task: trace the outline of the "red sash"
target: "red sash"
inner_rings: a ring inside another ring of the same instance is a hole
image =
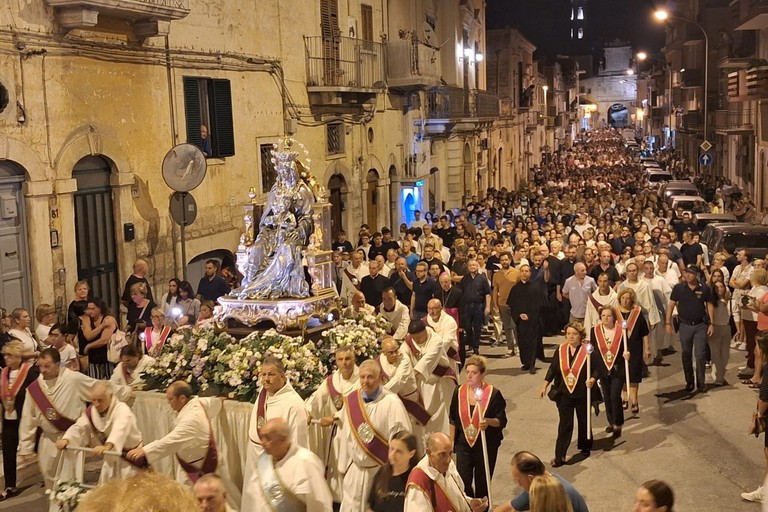
[[[123,448],[121,458],[138,469],[149,469],[150,466],[147,460],[143,457],[135,461],[130,460],[126,456],[131,449],[127,448]],[[103,445],[107,443],[106,439],[103,435],[104,433],[97,428],[94,423],[92,417],[92,404],[86,408],[85,413],[88,420],[93,431],[99,434],[98,436],[100,444]]]
[[[63,433],[76,422],[75,421],[62,415],[54,406],[42,389],[38,380],[34,380],[28,387],[27,390],[42,414],[53,427]]]
[[[260,434],[261,429],[266,422],[266,417],[265,419],[266,411],[267,392],[263,387],[259,394],[257,402],[257,430]]]
[[[158,346],[156,350],[159,352],[162,348],[171,330],[170,326],[164,326],[161,330],[161,332],[157,341]],[[145,336],[146,351],[149,352],[152,348],[154,344],[152,338],[152,333],[153,327],[149,326],[144,330]]]
[[[569,360],[569,346],[566,342],[559,346],[559,361],[561,374],[568,390],[572,394],[576,387],[581,372],[585,365],[588,355],[586,350],[582,344],[571,366]]]
[[[424,426],[430,421],[431,416],[419,401],[410,399],[398,394],[406,410],[420,425]],[[379,366],[381,375],[381,380],[382,384],[386,384],[391,377],[385,372],[380,358],[384,356],[380,356],[375,360]]]
[[[209,444],[208,449],[203,459],[202,465],[200,469],[198,469],[191,463],[185,461],[176,453],[176,457],[180,465],[185,472],[192,483],[196,483],[199,478],[206,474],[215,473],[218,465],[218,452],[212,429],[209,421]]]
[[[599,313],[600,310],[604,305],[597,300],[592,293],[589,296],[590,302],[597,312]]]
[[[0,398],[2,401],[3,408],[9,413],[13,412],[15,408],[15,400],[18,393],[25,381],[31,368],[30,363],[24,363],[20,366],[18,376],[11,387],[8,383],[9,381],[10,367],[4,367],[0,376]]]
[[[334,387],[333,382],[333,375],[329,375],[326,379],[326,383],[328,387],[329,393],[334,407],[337,411],[341,409],[343,405],[343,395]]]
[[[375,430],[368,416],[363,402],[362,391],[358,389],[350,393],[344,397],[344,403],[347,413],[347,418],[350,423],[350,429],[355,439],[364,452],[377,462],[378,465],[384,465],[388,460],[388,440]]]
[[[441,377],[445,377],[450,378],[456,381],[458,380],[456,375],[454,371],[449,367],[438,364],[432,372],[434,376]],[[421,350],[418,348],[410,335],[407,335],[404,341],[407,345],[416,359],[419,359],[421,356]]]
[[[456,321],[457,327],[457,339],[459,339],[459,319],[458,308],[444,308],[443,310]],[[452,346],[447,349],[446,353],[449,358],[455,360],[456,362],[460,362],[460,356],[457,350]],[[430,328],[434,328],[428,323],[429,318],[429,314],[422,319],[424,324]]]
[[[413,487],[424,493],[428,500],[433,506],[433,512],[455,512],[461,510],[454,504],[453,504],[445,491],[440,485],[429,477],[419,466],[413,468],[409,475],[406,487],[406,493],[408,488]]]
[[[610,372],[619,356],[621,347],[622,331],[621,327],[617,324],[616,326],[613,338],[609,346],[608,341],[605,336],[602,323],[598,322],[594,329],[598,349],[605,365]]]
[[[624,315],[621,311],[617,309],[622,320],[626,322],[627,339],[631,334],[642,311],[642,309],[638,306],[634,306],[631,312],[629,312],[629,317],[625,319]]]
[[[465,383],[459,387],[458,394],[458,412],[465,438],[470,447],[473,447],[480,435],[480,423],[481,411],[484,418],[490,400],[493,389],[491,385],[484,383],[480,400],[478,400],[473,412],[470,414],[470,388],[472,387]]]
[[[347,269],[345,267],[344,271],[353,286],[358,290],[360,289],[360,281],[356,276],[356,275],[352,273]]]

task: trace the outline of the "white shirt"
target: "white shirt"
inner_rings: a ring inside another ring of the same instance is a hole
[[[25,352],[33,352],[37,351],[38,345],[37,341],[34,338],[30,330],[27,328],[23,330],[13,328],[8,330],[8,334],[13,338],[17,339],[23,343]]]
[[[396,340],[400,341],[405,338],[410,320],[408,307],[406,306],[397,299],[395,305],[392,311],[387,311],[382,303],[379,315],[392,325],[392,337]]]
[[[73,347],[67,343],[59,350],[61,360],[60,365],[62,367],[66,367],[72,361],[77,359],[78,357],[77,353]]]

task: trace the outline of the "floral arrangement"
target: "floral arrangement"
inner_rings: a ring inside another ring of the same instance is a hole
[[[51,499],[58,507],[61,512],[74,512],[82,499],[90,490],[81,483],[76,481],[58,482],[51,494]]]
[[[160,354],[152,365],[146,368],[143,375],[148,389],[164,389],[171,383],[178,380],[186,381],[191,385],[194,393],[206,391],[212,385],[214,374],[212,370],[215,363],[224,349],[237,344],[237,340],[227,333],[214,334],[213,325],[198,328],[182,327],[166,341]]]
[[[268,357],[273,357],[281,361],[285,369],[287,379],[301,396],[306,398],[318,387],[327,373],[327,369],[321,361],[317,347],[311,342],[305,342],[302,338],[283,335],[271,329],[264,332],[254,332],[238,342],[227,345],[218,356],[213,372],[213,380],[220,389],[236,399],[242,401],[255,402],[259,391],[258,376],[263,360]]]
[[[338,347],[349,346],[354,348],[358,364],[364,360],[377,357],[380,350],[380,340],[387,332],[379,326],[381,318],[368,315],[364,322],[350,319],[342,320],[338,325],[323,332],[322,336],[325,341],[324,346],[326,350],[325,362],[330,371],[332,367],[332,355]]]

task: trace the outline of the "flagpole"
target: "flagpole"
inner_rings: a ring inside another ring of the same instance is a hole
[[[586,363],[587,369],[587,400],[586,404],[587,422],[587,428],[588,438],[592,440],[591,413],[591,388],[588,384],[591,377],[591,355],[593,348],[590,342],[585,345],[585,349],[587,352],[587,359]]]
[[[624,358],[627,395],[629,401],[630,389],[630,384],[629,363],[628,359]],[[623,348],[624,352],[628,352],[627,335],[627,321],[623,320],[622,326],[623,328]]]
[[[483,452],[485,473],[488,495],[488,506],[487,510],[492,510],[491,474],[490,469],[488,455],[486,436],[485,430],[481,428],[481,439]],[[477,400],[477,406],[479,410],[480,423],[484,418],[484,411],[482,405],[482,400],[483,392],[482,387],[475,389],[475,396]],[[491,397],[489,395],[489,403]]]

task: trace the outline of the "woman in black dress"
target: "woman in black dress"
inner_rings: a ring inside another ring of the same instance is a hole
[[[492,477],[494,470],[499,447],[503,438],[503,430],[507,424],[506,409],[506,401],[499,390],[484,381],[487,364],[483,356],[472,356],[465,361],[466,382],[457,388],[453,395],[449,412],[450,432],[457,458],[456,465],[464,484],[465,493],[470,497],[483,498],[488,496],[488,485],[486,478],[481,431],[485,431],[489,469]]]
[[[88,357],[88,366],[81,364],[81,368],[87,368],[87,374],[91,377],[97,379],[109,379],[111,375],[115,365],[109,362],[107,357],[108,347],[111,337],[118,329],[117,321],[110,313],[106,305],[101,299],[94,297],[89,300],[85,315],[81,316],[81,329],[78,336],[79,343],[78,350],[80,355]]]
[[[592,329],[590,335],[591,344],[594,348],[593,368],[599,378],[605,402],[607,420],[609,424],[606,428],[606,432],[612,433],[614,438],[620,437],[624,421],[624,414],[622,404],[622,391],[626,381],[625,365],[624,361],[629,355],[623,344],[622,329],[620,322],[620,314],[617,309],[611,306],[604,306],[599,309],[600,319]]]
[[[627,347],[629,354],[629,370],[630,378],[629,401],[632,413],[636,415],[639,411],[638,393],[643,373],[643,361],[651,358],[650,341],[650,329],[640,306],[636,304],[636,295],[634,289],[626,288],[618,293],[618,310],[622,317],[619,320],[622,328],[626,329]]]
[[[559,416],[558,432],[555,449],[555,458],[551,463],[553,467],[559,467],[565,463],[567,450],[571,441],[574,425],[574,411],[578,420],[578,441],[577,446],[582,456],[589,457],[593,442],[592,436],[587,427],[587,388],[592,388],[596,381],[595,369],[590,359],[593,357],[585,343],[586,334],[581,323],[572,321],[566,327],[566,343],[561,344],[553,357],[545,378],[545,382],[540,392],[540,397],[544,398],[551,383],[553,387],[548,396],[556,403]],[[588,365],[592,374],[588,372]]]
[[[417,464],[419,460],[419,455],[417,451],[417,440],[415,436],[405,431],[397,432],[391,439],[389,445],[388,463],[381,467],[374,477],[368,500],[368,508],[374,512],[403,512],[404,506],[406,484],[411,471]]]

